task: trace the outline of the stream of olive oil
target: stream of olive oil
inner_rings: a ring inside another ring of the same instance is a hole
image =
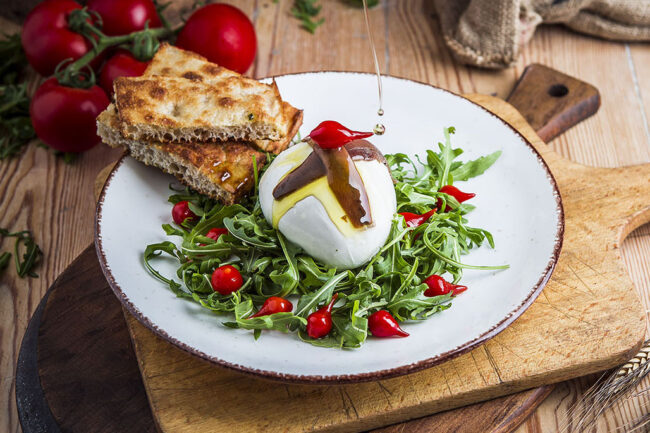
[[[376,52],[374,42],[371,31],[370,26],[367,3],[367,0],[363,0],[363,5],[365,21],[367,33],[373,56],[374,62],[375,71],[377,78],[379,102],[379,108],[377,112],[378,116],[383,116],[384,113],[383,106],[382,81]],[[373,129],[373,132],[377,135],[383,135],[385,131],[385,126],[381,123],[377,123]]]

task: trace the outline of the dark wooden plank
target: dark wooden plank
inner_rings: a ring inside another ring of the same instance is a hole
[[[38,338],[38,367],[42,388],[51,411],[62,431],[76,432],[154,432],[155,428],[119,301],[108,287],[99,267],[93,246],[89,246],[57,280],[52,288],[40,322]]]
[[[47,303],[50,292],[48,291],[39,304],[30,321],[22,341],[16,368],[16,404],[20,422],[25,432],[38,433],[59,433],[58,425],[51,412],[41,386],[38,371],[37,349],[38,343],[39,327],[43,311]]]

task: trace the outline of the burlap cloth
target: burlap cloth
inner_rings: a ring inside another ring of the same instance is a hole
[[[515,62],[521,47],[531,38],[537,26],[542,23],[561,23],[577,31],[603,38],[622,41],[650,41],[650,0],[434,0],[445,41],[456,59],[463,63],[490,68],[502,68],[510,66]]]

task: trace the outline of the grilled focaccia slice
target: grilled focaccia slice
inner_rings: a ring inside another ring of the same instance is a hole
[[[161,44],[161,45],[142,76],[150,76],[154,75],[179,77],[188,79],[192,81],[212,84],[230,77],[241,77],[239,73],[210,62],[201,55],[172,46],[166,43]],[[254,80],[243,77],[243,81],[254,81]]]
[[[260,84],[256,81],[242,76],[238,73],[210,62],[202,56],[193,52],[180,49],[163,42],[142,76],[167,76],[184,78],[196,82],[207,84],[215,84],[228,78],[235,77],[241,77],[243,83]],[[265,151],[277,154],[287,148],[298,131],[302,123],[303,112],[285,101],[282,101],[282,108],[285,118],[290,119],[287,129],[284,133],[284,137],[278,140],[251,140],[257,147]],[[278,92],[273,81],[273,91]]]
[[[163,44],[142,77],[117,79],[114,84],[116,104],[122,123],[122,131],[127,137],[135,139],[154,138],[160,141],[180,141],[197,140],[206,141],[234,139],[252,141],[263,150],[277,153],[287,147],[302,122],[302,112],[282,100],[276,83],[264,84],[209,62],[201,56]]]
[[[255,158],[258,168],[262,167],[266,160],[266,155],[246,143],[229,141],[220,143],[207,143],[190,141],[181,144],[155,141],[143,142],[123,137],[120,128],[120,119],[112,103],[97,119],[97,130],[104,143],[112,147],[122,147],[133,157],[147,165],[151,165],[177,177],[180,181],[197,191],[227,204],[232,204],[236,202],[253,187],[254,177],[253,158]]]

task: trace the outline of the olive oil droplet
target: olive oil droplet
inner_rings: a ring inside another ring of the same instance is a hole
[[[383,135],[385,131],[385,126],[382,124],[376,124],[374,128],[373,129],[374,134],[377,135]]]
[[[379,108],[378,112],[377,110],[377,114],[380,116],[383,116],[384,114],[384,110],[382,108]]]

